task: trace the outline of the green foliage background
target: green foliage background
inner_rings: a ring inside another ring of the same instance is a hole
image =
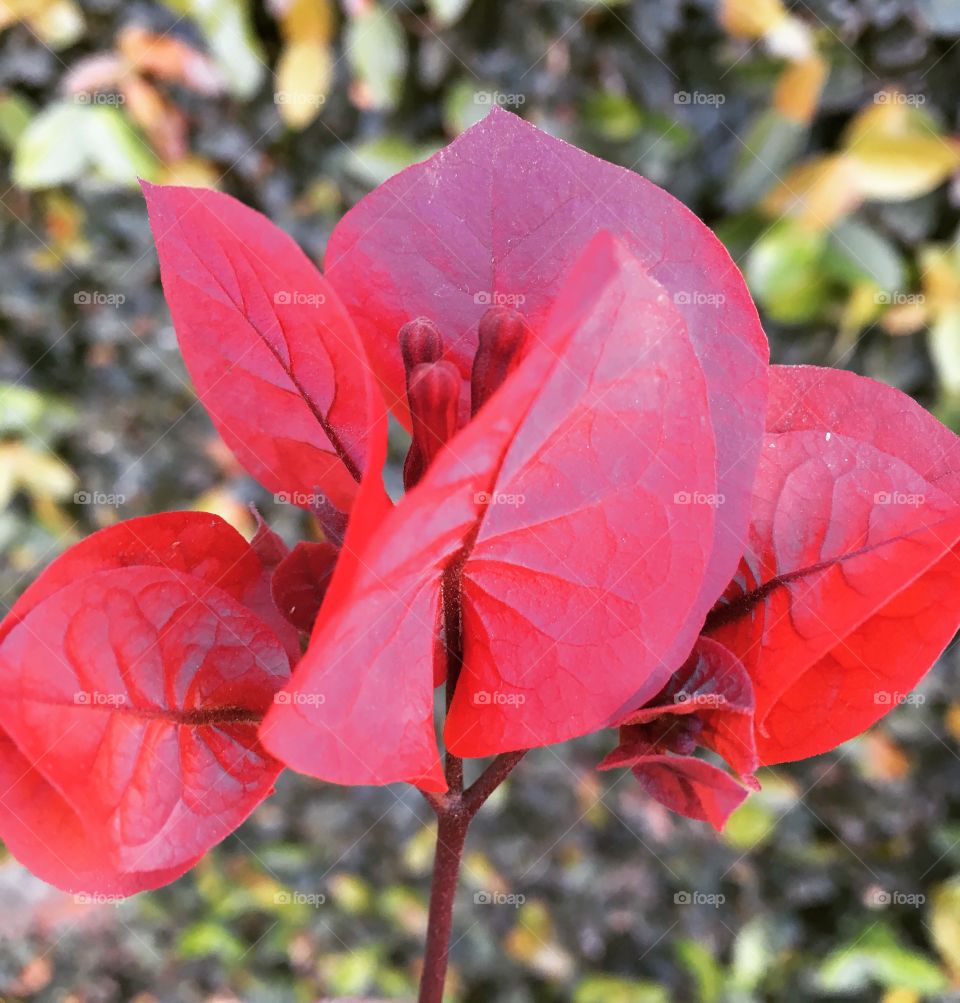
[[[305,530],[288,509],[276,509],[230,460],[190,392],[161,295],[136,176],[216,185],[264,210],[318,258],[341,213],[374,184],[446,142],[498,102],[596,154],[641,172],[673,192],[717,229],[746,273],[778,361],[843,365],[904,388],[955,426],[960,422],[960,253],[956,252],[960,7],[949,0],[827,0],[781,7],[778,2],[496,0],[294,0],[264,6],[224,0],[5,0],[0,5],[0,139],[5,177],[0,236],[0,594],[7,606],[51,556],[102,524],[167,508],[215,509],[249,530],[246,502],[254,501],[291,537]],[[472,835],[458,917],[450,1000],[460,1003],[653,1003],[850,1000],[895,1003],[960,999],[960,708],[952,650],[915,696],[869,735],[815,761],[770,772],[721,838],[646,803],[628,777],[596,774],[599,740],[534,753],[483,813]],[[0,994],[5,998],[68,1001],[304,1001],[353,995],[410,998],[424,924],[432,836],[424,807],[410,790],[339,790],[289,776],[251,821],[177,885],[123,904],[79,902],[43,887],[8,859],[0,861]]]

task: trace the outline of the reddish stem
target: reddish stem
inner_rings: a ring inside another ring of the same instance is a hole
[[[470,818],[462,809],[458,811],[445,810],[439,817],[436,851],[432,882],[424,963],[418,999],[420,1003],[442,1003],[447,970],[449,946],[452,929],[454,905],[462,856]]]
[[[497,756],[494,760],[464,794],[464,801],[471,819],[491,795],[507,777],[526,754],[526,749],[517,752],[505,753]]]
[[[460,869],[468,828],[475,814],[490,795],[506,778],[523,756],[523,751],[499,755],[470,788],[464,792],[463,759],[447,751],[445,759],[445,774],[448,790],[445,794],[423,793],[439,819],[431,892],[424,962],[418,999],[420,1003],[442,1003],[446,976],[454,907]],[[461,573],[463,560],[462,555],[444,570],[441,589],[442,593],[447,670],[446,687],[446,707],[449,711],[463,664]]]
[[[423,794],[438,816],[438,832],[432,881],[425,954],[418,1003],[442,1003],[446,975],[455,900],[462,857],[469,826],[474,816],[490,795],[504,780],[525,755],[524,751],[499,755],[470,788],[464,792],[451,790],[447,795]],[[456,759],[455,772],[462,777],[462,761]],[[448,757],[448,777],[452,757]]]

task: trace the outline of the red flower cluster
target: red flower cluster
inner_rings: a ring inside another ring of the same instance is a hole
[[[198,395],[239,460],[265,487],[313,513],[325,539],[287,549],[264,525],[249,544],[218,518],[187,512],[135,519],[97,533],[53,562],[0,626],[0,837],[35,873],[67,889],[128,894],[175,879],[267,797],[282,765],[338,784],[412,783],[431,793],[445,790],[435,719],[435,687],[449,682],[442,744],[457,757],[488,757],[619,726],[620,742],[600,768],[630,767],[649,794],[678,811],[720,827],[753,786],[756,767],[821,753],[870,726],[929,669],[960,623],[960,455],[957,438],[901,393],[844,371],[768,366],[766,340],[739,272],[712,233],[679,203],[643,178],[572,148],[498,110],[434,157],[391,178],[346,215],[331,236],[323,277],[293,242],[257,213],[214,191],[145,186],[167,300]],[[383,488],[388,408],[412,433],[401,499],[394,505]],[[694,754],[700,745],[721,756],[741,780]]]

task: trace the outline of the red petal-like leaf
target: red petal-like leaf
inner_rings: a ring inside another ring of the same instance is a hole
[[[648,757],[632,768],[632,772],[643,788],[649,795],[668,808],[691,819],[708,822],[718,831],[722,830],[731,813],[745,800],[750,791],[728,774],[714,765],[692,757],[663,755]]]
[[[6,732],[31,770],[4,792],[2,820],[11,826],[14,848],[28,827],[37,830],[39,848],[25,850],[25,861],[51,881],[67,889],[127,894],[170,880],[238,826],[270,791],[281,766],[264,752],[257,739],[257,726],[288,674],[289,660],[278,639],[258,618],[223,591],[189,575],[143,566],[97,572],[63,587],[33,607],[6,635],[0,648],[0,707]]]
[[[621,723],[622,731],[630,732],[631,726],[646,724],[666,714],[696,715],[702,726],[697,743],[717,753],[741,775],[751,774],[758,766],[754,735],[754,697],[751,679],[742,664],[726,647],[709,638],[701,637],[686,663],[674,674],[661,692],[646,706],[632,713]]]
[[[278,565],[272,579],[272,592],[275,603],[287,618],[299,631],[311,631],[330,583],[340,551],[328,542],[316,542],[304,541],[297,544],[293,549]]]
[[[464,665],[445,729],[446,742],[457,755],[478,756],[561,741],[609,724],[612,716],[652,697],[674,669],[672,651],[690,651],[700,615],[696,603],[713,538],[715,507],[688,503],[685,493],[694,482],[713,493],[714,445],[709,427],[705,385],[682,320],[670,299],[626,247],[607,235],[599,236],[575,268],[544,327],[546,348],[513,395],[535,393],[525,410],[512,404],[513,436],[480,487],[485,508],[471,538],[462,571]],[[480,413],[475,438],[499,417]],[[463,459],[465,441],[450,450]]]
[[[248,471],[270,490],[309,510],[320,506],[324,495],[341,511],[350,507],[367,459],[371,399],[375,392],[354,326],[335,293],[297,244],[260,214],[228,196],[204,189],[143,184],[160,263],[163,286],[184,357],[198,394],[220,433]]]
[[[256,552],[264,567],[271,570],[275,569],[288,554],[289,549],[280,536],[268,526],[255,506],[251,504],[250,509],[254,517],[256,525],[256,530],[250,542],[252,549]]]
[[[34,874],[55,885],[71,892],[95,892],[100,895],[123,897],[170,883],[191,868],[202,855],[184,859],[174,868],[156,871],[128,871],[118,869],[111,856],[109,846],[101,845],[85,828],[80,817],[50,783],[30,763],[8,737],[0,733],[0,834],[8,850]]]
[[[298,658],[300,653],[298,637],[277,608],[270,593],[270,575],[257,553],[236,530],[218,516],[199,512],[173,512],[131,519],[96,532],[60,555],[23,594],[0,625],[0,640],[35,606],[61,589],[95,572],[124,567],[151,566],[188,574],[222,590],[262,618],[281,639],[293,659]]]
[[[656,742],[647,736],[643,730],[634,726],[624,726],[620,732],[620,739],[617,747],[609,752],[599,764],[597,768],[602,771],[614,769],[631,767],[651,756],[658,754],[658,747]]]
[[[762,762],[773,763],[816,755],[865,730],[915,685],[956,632],[960,616],[955,598],[960,588],[960,441],[904,394],[853,374],[810,367],[773,367],[767,435],[758,474],[748,546],[736,578],[708,620],[706,630],[736,653],[752,676],[757,697],[758,747]]]
[[[699,591],[713,533],[713,508],[677,503],[676,495],[694,481],[711,492],[715,453],[707,419],[705,386],[680,318],[663,291],[621,244],[603,234],[589,246],[545,325],[547,347],[539,343],[470,424],[444,448],[423,478],[368,539],[350,528],[344,552],[360,548],[349,584],[333,602],[328,596],[308,650],[288,690],[290,705],[273,710],[262,728],[266,747],[292,767],[340,782],[385,782],[428,773],[437,763],[432,718],[435,639],[442,577],[459,571],[463,608],[464,663],[447,723],[446,743],[456,754],[480,756],[559,741],[594,729],[661,688],[672,668],[662,657],[680,637],[689,651],[700,623],[689,614]]]
[[[439,583],[439,562],[422,527],[430,513],[414,509],[415,519],[404,521],[410,506],[391,507],[383,489],[381,470],[386,450],[385,436],[374,436],[382,452],[372,459],[364,476],[336,567],[306,652],[288,686],[278,696],[260,728],[261,742],[272,754],[296,771],[340,784],[384,784],[405,780],[431,792],[446,790],[433,723],[433,665],[439,589],[429,592],[430,581]],[[399,521],[404,528],[389,547],[379,547],[379,534]],[[417,671],[423,663],[427,684],[425,688]]]
[[[671,196],[635,173],[605,162],[549,136],[499,108],[429,160],[404,171],[377,188],[344,217],[332,233],[325,258],[326,271],[354,319],[391,406],[407,422],[403,370],[395,335],[402,324],[422,314],[438,322],[448,345],[447,355],[464,377],[463,415],[469,414],[467,397],[479,319],[491,304],[517,306],[538,332],[573,263],[596,232],[604,229],[620,237],[670,297],[682,317],[707,381],[709,411],[717,441],[715,489],[689,483],[684,490],[692,496],[712,490],[720,496],[715,540],[699,603],[704,616],[736,569],[748,520],[747,509],[763,429],[767,344],[744,281],[726,251],[705,225]],[[690,650],[678,647],[671,655],[677,666]]]

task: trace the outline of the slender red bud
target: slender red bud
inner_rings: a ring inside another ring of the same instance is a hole
[[[412,419],[412,442],[404,466],[404,485],[408,491],[420,480],[431,462],[442,447],[456,433],[461,383],[460,373],[452,363],[443,360],[418,365],[408,372],[408,401]]]
[[[520,361],[530,334],[530,328],[522,314],[512,308],[501,306],[495,306],[488,309],[481,318],[478,331],[478,347],[474,358],[471,376],[471,414],[474,415],[499,387]]]
[[[406,374],[408,392],[410,376],[418,365],[440,361],[443,355],[443,343],[440,331],[434,322],[425,317],[419,317],[404,324],[397,333]]]

